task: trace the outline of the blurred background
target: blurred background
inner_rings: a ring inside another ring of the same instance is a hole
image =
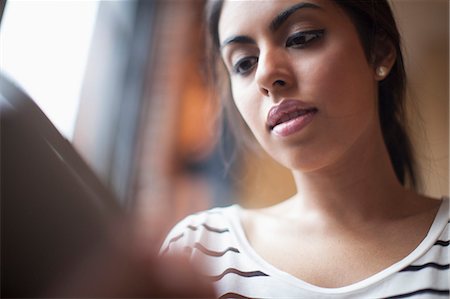
[[[17,1],[9,0],[4,8],[0,31],[0,69],[21,84],[60,131],[73,145],[100,178],[115,194],[121,205],[133,212],[144,236],[148,236],[158,230],[157,242],[173,224],[188,214],[215,206],[223,206],[238,203],[246,207],[262,207],[278,202],[292,195],[295,191],[290,173],[267,156],[233,151],[236,142],[218,118],[219,108],[203,77],[204,48],[202,22],[204,0],[64,1]],[[409,75],[408,102],[411,129],[423,183],[422,192],[438,198],[449,193],[449,2],[445,0],[392,0],[393,6],[404,41],[407,71]]]

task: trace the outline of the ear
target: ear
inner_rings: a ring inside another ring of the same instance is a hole
[[[378,81],[382,81],[387,77],[393,66],[396,60],[397,56],[397,52],[394,46],[390,40],[389,40],[385,34],[379,34],[375,41],[375,45],[374,50],[372,54],[372,64],[374,71],[374,79]]]

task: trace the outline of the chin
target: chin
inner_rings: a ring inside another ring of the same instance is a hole
[[[281,150],[276,153],[269,153],[275,160],[285,167],[293,171],[303,172],[304,173],[313,172],[323,168],[332,163],[334,155],[329,151],[324,152],[323,150],[314,150],[300,149],[296,148],[285,152],[286,153],[281,154]]]

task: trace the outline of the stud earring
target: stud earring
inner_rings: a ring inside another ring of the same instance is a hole
[[[387,74],[388,72],[388,68],[384,66],[378,66],[376,70],[376,74],[380,77],[384,78]]]

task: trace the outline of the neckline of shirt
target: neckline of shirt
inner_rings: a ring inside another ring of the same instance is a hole
[[[420,244],[409,254],[401,260],[374,274],[364,279],[346,286],[335,288],[320,287],[307,282],[279,269],[268,262],[257,253],[250,244],[243,229],[240,219],[242,208],[236,204],[230,207],[227,215],[235,232],[239,242],[242,246],[242,250],[256,262],[264,267],[262,271],[271,276],[276,277],[293,285],[299,287],[322,294],[338,294],[358,292],[365,288],[370,287],[393,274],[396,273],[409,265],[429,250],[436,242],[448,223],[449,219],[449,197],[443,197],[441,201],[439,209],[427,234]]]

